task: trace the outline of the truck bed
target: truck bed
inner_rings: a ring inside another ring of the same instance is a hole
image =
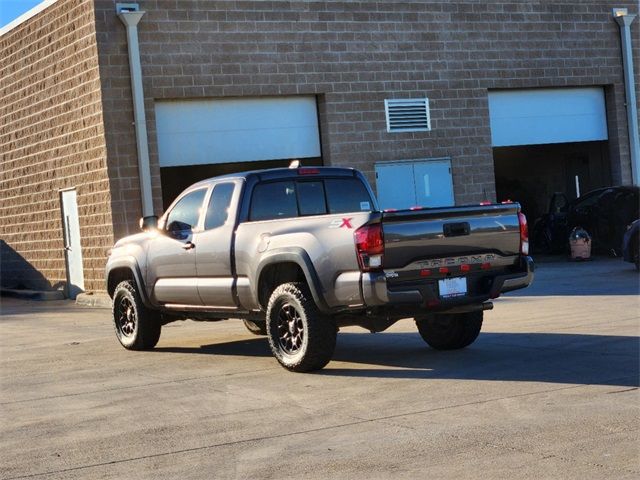
[[[498,258],[506,258],[518,256],[520,247],[520,234],[518,218],[518,204],[501,204],[497,205],[468,206],[384,212],[382,218],[385,246],[385,269],[405,269],[413,263],[426,260],[465,256],[469,257],[469,263],[478,262],[478,256],[490,254]]]
[[[381,214],[380,220],[384,234],[384,277],[387,291],[381,297],[394,304],[418,303],[440,307],[481,302],[497,296],[508,289],[512,278],[518,278],[528,275],[529,268],[523,263],[520,246],[519,204],[506,204],[480,205],[395,211],[386,211]],[[447,288],[452,288],[453,293],[448,295]],[[370,305],[377,302],[369,300]]]

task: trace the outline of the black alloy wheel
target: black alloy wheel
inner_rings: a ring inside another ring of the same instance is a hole
[[[123,336],[130,337],[134,334],[136,325],[137,317],[134,305],[128,297],[122,297],[116,308],[116,324]]]
[[[280,348],[289,355],[294,355],[299,351],[303,344],[304,338],[304,325],[301,317],[295,306],[290,303],[286,303],[282,305],[278,314],[278,339]]]

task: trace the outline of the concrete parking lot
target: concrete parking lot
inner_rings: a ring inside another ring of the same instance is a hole
[[[158,347],[152,352],[128,352],[118,345],[106,310],[79,307],[68,301],[37,302],[3,298],[0,325],[1,381],[0,478],[127,478],[318,478],[360,479],[417,478],[617,478],[640,478],[639,345],[640,324],[639,277],[631,265],[616,259],[601,258],[589,263],[571,263],[557,260],[540,263],[534,287],[497,300],[495,310],[485,313],[485,325],[478,341],[464,351],[438,352],[427,348],[408,319],[375,336],[353,327],[340,333],[335,358],[321,373],[296,375],[283,370],[271,356],[265,338],[251,336],[238,321],[214,323],[179,322],[165,327]]]

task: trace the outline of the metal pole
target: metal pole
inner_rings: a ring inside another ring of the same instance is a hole
[[[137,25],[145,12],[137,10],[137,4],[117,4],[118,16],[126,28],[132,92],[133,100],[136,141],[137,146],[139,175],[143,217],[154,215],[153,206],[147,135],[146,119],[144,105],[144,98],[138,39]]]
[[[625,86],[626,106],[628,126],[628,130],[632,175],[632,183],[635,185],[640,185],[640,145],[635,85],[633,70],[633,62],[630,26],[636,16],[635,14],[628,14],[626,9],[613,9],[614,18],[620,28],[622,55]]]

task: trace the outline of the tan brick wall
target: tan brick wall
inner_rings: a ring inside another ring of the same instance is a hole
[[[491,89],[604,85],[607,90],[611,167],[614,183],[630,183],[630,171],[618,26],[611,17],[611,2],[599,0],[531,1],[451,1],[429,2],[349,1],[233,1],[139,0],[140,8],[148,12],[138,24],[152,167],[157,192],[159,181],[153,105],[154,99],[311,94],[319,95],[323,153],[326,164],[353,166],[364,170],[373,181],[373,164],[378,161],[447,156],[452,158],[456,202],[463,203],[494,197],[495,191],[487,93]],[[95,6],[111,160],[117,156],[117,177],[124,192],[119,200],[127,211],[129,195],[137,199],[135,154],[124,28],[115,16],[113,0],[98,0]],[[386,133],[383,99],[425,96],[431,98],[432,132],[393,134]],[[637,13],[637,1],[621,0],[615,4]],[[636,58],[640,49],[640,36],[633,35]],[[128,230],[122,227],[115,236]]]
[[[0,236],[5,243],[2,247],[2,285],[37,288],[60,287],[66,280],[59,189],[77,187],[85,284],[86,290],[104,290],[104,268],[107,250],[112,244],[111,198],[107,169],[93,2],[89,0],[61,0],[0,37],[0,226]]]
[[[138,222],[142,213],[132,96],[127,44],[125,27],[115,14],[116,0],[97,0],[95,9],[100,71],[103,98],[105,131],[108,160],[108,172],[111,184],[113,229],[116,240],[128,235],[139,232]],[[147,127],[152,129],[149,133],[149,147],[153,149],[151,153],[151,176],[155,214],[162,214],[162,201],[160,185],[160,172],[156,153],[153,98],[148,95],[151,84],[143,70],[143,86],[146,95],[145,99]]]

